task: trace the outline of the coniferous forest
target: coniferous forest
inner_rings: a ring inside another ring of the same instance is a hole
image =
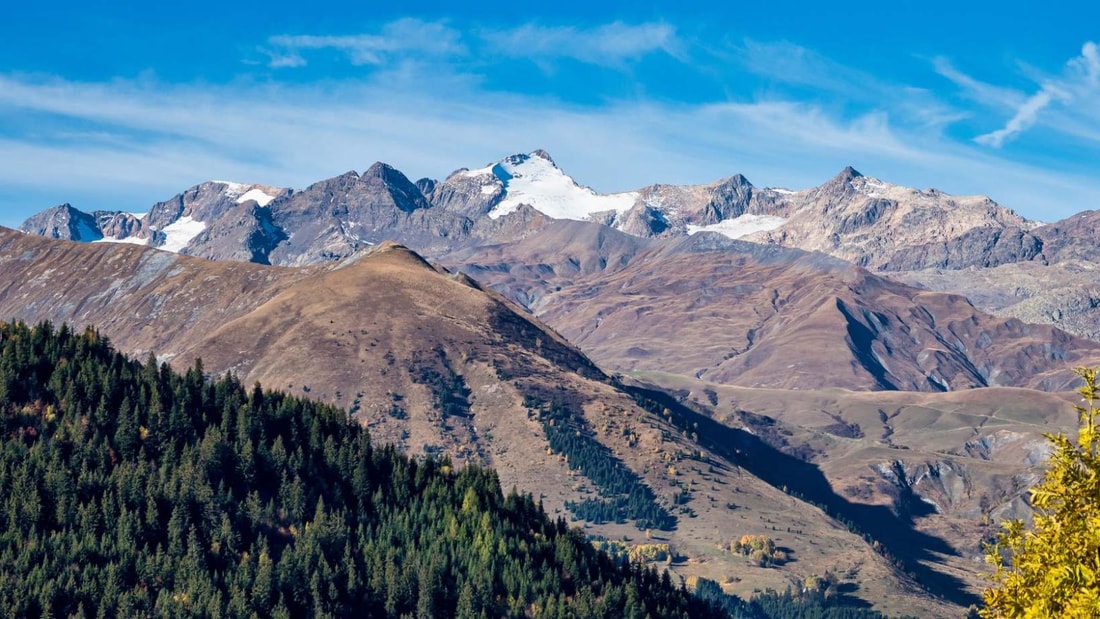
[[[390,446],[374,447],[366,431],[339,408],[242,384],[232,376],[206,379],[200,362],[180,375],[151,356],[143,365],[115,351],[98,331],[0,323],[0,489],[0,617],[501,617],[790,617],[879,617],[870,611],[768,592],[746,603],[712,585],[694,595],[664,573],[599,552],[579,530],[550,519],[528,494],[502,493],[495,472],[474,466],[455,469],[447,459],[405,457]]]
[[[409,459],[389,447],[373,447],[367,433],[338,408],[242,385],[231,376],[205,381],[201,363],[179,375],[151,358],[143,364],[126,359],[95,331],[6,323],[0,326],[0,409],[3,421],[0,485],[5,491],[0,517],[0,616],[55,617],[331,617],[354,616],[469,617],[537,615],[547,617],[717,617],[719,612],[654,570],[613,561],[560,520],[552,522],[529,496],[501,493],[495,472],[473,467],[454,470],[446,460]]]

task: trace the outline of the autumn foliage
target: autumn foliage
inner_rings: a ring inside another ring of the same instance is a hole
[[[1100,617],[1100,428],[1097,424],[1097,401],[1099,393],[1096,369],[1077,369],[1085,384],[1080,390],[1085,403],[1075,407],[1079,414],[1080,429],[1075,442],[1063,434],[1046,436],[1054,445],[1044,480],[1031,491],[1031,501],[1035,511],[1034,525],[1029,529],[1019,520],[1008,522],[996,542],[987,548],[987,560],[995,566],[994,586],[984,593],[986,607],[980,613],[987,618],[1016,617],[1032,618],[1061,617]]]

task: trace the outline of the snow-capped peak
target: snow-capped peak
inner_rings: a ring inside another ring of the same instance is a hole
[[[560,170],[546,151],[538,150],[528,155],[513,155],[490,167],[464,172],[466,177],[478,177],[491,175],[505,188],[505,197],[489,213],[490,218],[495,219],[512,212],[521,204],[526,204],[552,218],[561,219],[586,220],[594,213],[610,211],[624,212],[634,205],[638,197],[636,192],[613,194],[599,194],[590,188],[579,185],[570,177]]]

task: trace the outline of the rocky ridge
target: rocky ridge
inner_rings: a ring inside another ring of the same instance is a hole
[[[131,236],[152,238],[148,244],[215,259],[242,259],[288,265],[307,264],[347,256],[368,245],[391,239],[427,252],[471,242],[486,243],[512,240],[496,222],[528,208],[550,218],[593,221],[641,237],[681,236],[708,230],[732,237],[828,253],[874,270],[985,267],[1041,257],[1043,243],[1032,231],[1035,225],[984,197],[954,197],[935,190],[920,191],[887,184],[848,168],[820,187],[799,191],[756,187],[740,174],[708,184],[690,186],[652,185],[630,192],[604,195],[576,183],[542,150],[526,155],[514,155],[480,169],[460,169],[441,181],[422,179],[414,183],[392,167],[377,162],[362,174],[349,172],[298,191],[214,182],[201,184],[168,201],[155,205],[136,231],[98,225],[104,240],[125,240]],[[21,230],[55,238],[88,240],[46,217],[38,216],[25,222]],[[203,231],[168,242],[160,232],[183,222]],[[266,199],[251,205],[248,195],[266,191]],[[82,221],[73,207],[66,207],[69,220]]]

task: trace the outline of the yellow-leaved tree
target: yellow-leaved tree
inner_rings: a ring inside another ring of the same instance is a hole
[[[1027,529],[1020,520],[1008,522],[996,542],[987,548],[987,560],[995,566],[994,586],[984,593],[985,606],[980,615],[989,618],[1014,617],[1038,618],[1069,617],[1100,617],[1100,429],[1097,425],[1098,402],[1097,370],[1081,368],[1076,371],[1085,383],[1080,390],[1085,403],[1075,407],[1079,414],[1079,433],[1075,442],[1063,434],[1045,435],[1054,445],[1044,480],[1031,491],[1031,502],[1035,510],[1034,525]]]

